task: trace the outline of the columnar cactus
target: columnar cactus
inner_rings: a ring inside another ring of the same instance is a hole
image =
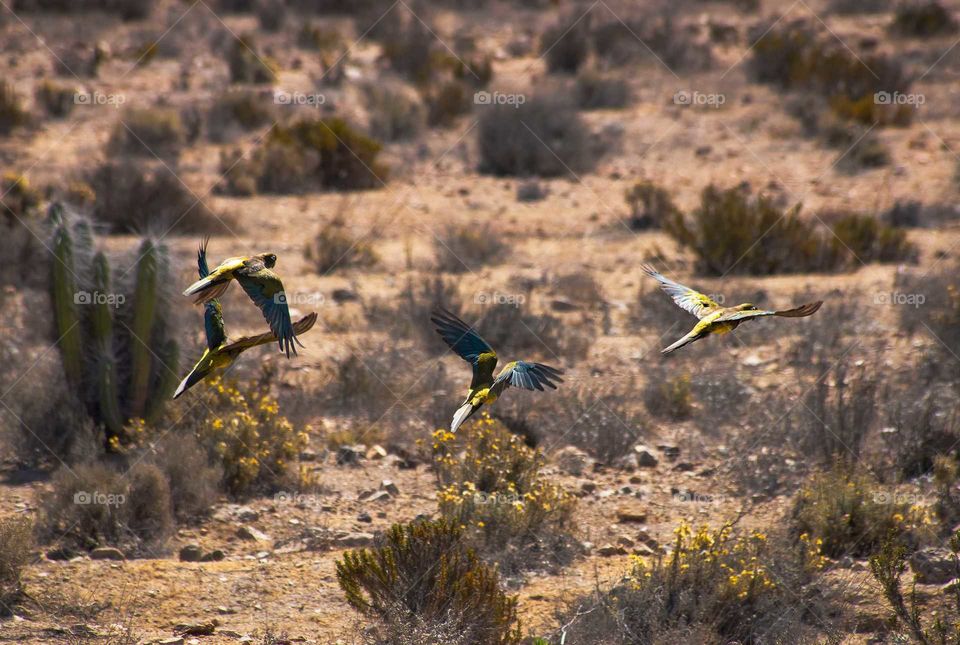
[[[178,369],[178,346],[168,335],[170,310],[169,299],[163,297],[164,288],[168,284],[169,261],[164,247],[146,238],[138,250],[135,268],[125,272],[135,276],[132,285],[126,288],[112,280],[110,264],[103,253],[92,254],[94,235],[87,221],[64,212],[58,204],[50,208],[54,247],[52,300],[65,376],[85,404],[90,415],[105,429],[111,446],[123,437],[124,427],[134,419],[157,420],[175,385]]]

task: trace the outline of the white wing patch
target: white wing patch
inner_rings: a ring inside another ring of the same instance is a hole
[[[667,278],[648,265],[642,265],[644,272],[659,281],[663,290],[670,296],[679,307],[699,318],[703,318],[706,314],[704,310],[710,308],[720,308],[719,304],[707,296],[688,287]]]

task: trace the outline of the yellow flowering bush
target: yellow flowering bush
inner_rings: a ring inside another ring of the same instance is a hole
[[[793,525],[797,535],[808,535],[820,542],[825,555],[836,558],[844,556],[865,557],[875,552],[891,533],[900,536],[909,543],[921,542],[925,535],[931,535],[934,521],[933,510],[919,503],[913,496],[882,487],[868,474],[839,469],[815,475],[798,493],[793,510]]]
[[[225,485],[233,494],[240,494],[261,486],[277,485],[289,473],[291,465],[309,441],[306,433],[295,429],[289,421],[279,413],[278,403],[264,388],[258,385],[242,392],[234,383],[226,383],[218,378],[210,381],[205,402],[210,412],[197,429],[198,439],[217,456],[223,468]]]
[[[477,420],[464,424],[456,435],[440,429],[433,436],[433,456],[439,487],[437,496],[440,513],[446,519],[463,528],[478,550],[487,554],[501,553],[510,547],[541,543],[546,539],[567,540],[571,529],[575,498],[557,485],[547,481],[540,472],[544,462],[542,453],[525,445],[522,438],[511,433],[502,424],[483,412]]]
[[[682,521],[675,530],[672,544],[666,553],[649,559],[636,555],[630,555],[630,567],[623,583],[606,592],[597,591],[591,600],[580,599],[573,604],[579,607],[595,605],[599,611],[588,619],[575,618],[567,636],[571,642],[666,642],[682,633],[686,639],[682,642],[801,642],[802,620],[818,610],[814,603],[802,596],[802,590],[824,564],[816,542],[806,537],[795,543],[757,530],[734,534],[732,524],[714,528],[704,525],[697,529]]]

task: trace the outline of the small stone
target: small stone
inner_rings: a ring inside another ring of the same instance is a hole
[[[199,545],[191,544],[181,548],[179,552],[179,560],[185,562],[199,562],[203,556],[203,551]]]
[[[592,460],[585,452],[573,446],[566,446],[557,451],[554,458],[557,465],[561,471],[567,474],[575,476],[581,476],[590,467]]]
[[[318,454],[314,451],[310,449],[306,449],[300,452],[300,460],[306,462],[313,462],[317,460]]]
[[[350,548],[364,547],[372,544],[374,538],[374,534],[363,532],[348,532],[334,538],[333,542],[337,547]]]
[[[667,458],[672,460],[677,458],[680,454],[680,447],[670,444],[659,444],[657,447]]]
[[[588,494],[595,492],[597,488],[597,484],[590,480],[583,480],[580,485],[580,489],[585,493]]]
[[[562,313],[578,311],[580,308],[577,304],[565,299],[553,299],[550,304],[553,311]]]
[[[953,553],[947,549],[936,547],[929,547],[916,551],[910,558],[910,565],[916,576],[917,582],[924,584],[945,584],[954,579],[956,571]]]
[[[368,460],[380,460],[386,458],[388,453],[382,446],[375,444],[368,449],[365,454]]]
[[[688,462],[679,462],[674,466],[673,470],[679,472],[689,472],[694,471],[696,467],[694,463]]]
[[[243,525],[238,528],[236,532],[237,537],[244,540],[260,542],[270,542],[271,538],[266,534],[258,529],[255,528],[248,525]]]
[[[220,549],[216,549],[204,554],[201,559],[201,562],[205,562],[220,561],[224,560],[226,554]]]
[[[356,445],[345,445],[338,447],[336,455],[336,464],[341,465],[354,464],[358,463],[365,454],[366,447],[362,444],[358,444]]]
[[[257,511],[247,506],[240,506],[235,509],[234,514],[241,522],[253,522],[259,519],[260,515]]]
[[[183,637],[172,637],[170,638],[166,638],[155,641],[156,645],[184,645],[185,642]]]
[[[399,489],[393,481],[389,480],[382,480],[380,487],[381,489],[394,496],[399,495]]]
[[[645,511],[620,508],[617,512],[617,518],[619,523],[645,523],[647,520],[647,515]]]
[[[633,447],[634,453],[637,459],[638,466],[642,468],[654,468],[658,465],[659,461],[650,449],[645,446],[638,445]]]
[[[386,502],[392,500],[391,495],[385,490],[379,490],[381,491],[376,491],[367,498],[366,501],[371,502]]]
[[[359,300],[359,295],[354,291],[343,288],[337,288],[332,291],[332,298],[337,303],[350,302]]]
[[[122,551],[113,547],[99,547],[94,549],[90,553],[90,558],[94,560],[106,560],[121,561],[126,559]]]
[[[356,519],[360,522],[367,523],[372,523],[372,518],[369,513],[364,511],[358,514]]]
[[[635,542],[626,536],[620,536],[617,540],[617,544],[626,548],[630,548],[635,546]]]
[[[609,557],[619,555],[626,555],[627,551],[623,547],[618,545],[605,544],[596,550],[598,554],[605,557]]]
[[[633,554],[648,557],[656,554],[656,551],[647,545],[645,544],[640,544],[633,548],[632,551]]]

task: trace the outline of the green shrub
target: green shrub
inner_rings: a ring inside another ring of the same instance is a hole
[[[689,418],[693,411],[693,404],[690,374],[682,374],[675,376],[669,376],[664,370],[659,373],[651,373],[643,392],[644,403],[648,411],[656,416],[677,421]]]
[[[649,558],[631,556],[631,567],[624,581],[609,590],[599,590],[573,602],[569,613],[560,616],[568,642],[595,644],[661,643],[674,642],[720,643],[735,642],[754,645],[771,642],[815,642],[820,630],[827,627],[836,608],[821,600],[814,600],[815,593],[799,595],[796,590],[814,591],[814,575],[824,564],[816,544],[805,539],[792,544],[782,537],[755,530],[736,537],[730,524],[714,530],[705,525],[695,530],[683,521],[674,532],[676,536],[669,553]]]
[[[476,270],[483,266],[501,263],[507,254],[508,248],[490,227],[478,228],[474,226],[450,226],[434,239],[434,246],[437,268],[443,272],[460,273]]]
[[[234,38],[227,55],[231,83],[272,83],[276,82],[277,64],[268,56],[259,51],[253,39],[249,34]]]
[[[27,125],[30,121],[30,115],[22,105],[22,101],[12,84],[6,81],[0,81],[0,135],[7,135],[16,128]]]
[[[435,431],[433,444],[434,464],[441,488],[437,495],[440,514],[453,524],[464,527],[467,541],[480,553],[499,561],[503,570],[510,572],[542,566],[550,567],[565,563],[574,553],[572,536],[575,499],[559,486],[548,482],[541,472],[544,462],[542,454],[524,444],[523,438],[512,433],[484,412],[478,418],[463,425],[456,435],[444,430]]]
[[[590,70],[584,70],[577,75],[574,90],[577,105],[582,109],[588,110],[597,109],[617,109],[626,107],[631,103],[632,97],[630,86],[623,77],[607,74],[603,74]]]
[[[289,125],[276,125],[249,159],[240,159],[240,152],[222,159],[221,164],[226,176],[226,185],[222,188],[231,194],[250,194],[256,191],[268,193],[293,193],[319,189],[348,190],[359,190],[379,187],[387,176],[387,168],[376,159],[381,149],[380,143],[354,129],[342,119],[337,117],[330,119],[301,120]]]
[[[681,215],[680,211],[675,205],[668,191],[655,183],[645,180],[641,180],[625,192],[625,200],[630,210],[628,224],[632,230],[642,230],[650,228],[660,228],[663,222],[674,220]]]
[[[925,38],[953,34],[958,31],[958,23],[951,12],[936,0],[912,0],[900,4],[897,8],[889,30],[893,33],[904,37]]]
[[[453,645],[504,645],[520,642],[520,629],[517,618],[516,599],[501,592],[496,570],[480,561],[472,551],[464,546],[460,529],[450,523],[421,521],[410,524],[392,526],[374,548],[348,552],[336,563],[337,579],[351,607],[376,621],[377,641],[382,643],[441,642]]]
[[[0,615],[7,615],[18,602],[23,595],[22,580],[22,572],[30,560],[33,542],[33,529],[30,521],[21,517],[8,517],[0,520]]]
[[[156,156],[165,159],[176,159],[187,140],[187,132],[180,115],[176,110],[168,108],[132,108],[126,111],[114,128],[108,146],[108,151],[112,154],[126,154],[150,157]]]
[[[596,155],[590,144],[591,136],[588,127],[569,103],[558,95],[538,95],[519,106],[500,104],[486,106],[479,120],[477,139],[480,158],[480,171],[494,175],[537,176],[567,176],[591,170],[596,163]]]
[[[820,215],[829,225],[834,235],[833,242],[838,246],[837,251],[841,255],[845,249],[863,263],[875,262],[917,262],[918,251],[915,245],[909,242],[904,229],[891,226],[872,216],[854,213],[845,213],[835,217]]]
[[[207,116],[207,132],[211,140],[219,142],[231,140],[241,133],[271,124],[276,121],[276,110],[272,99],[252,90],[228,90],[217,97]]]
[[[153,465],[138,463],[125,474],[101,463],[77,465],[69,469],[64,468],[55,473],[49,490],[41,499],[41,533],[46,540],[55,539],[69,547],[88,549],[100,546],[113,546],[123,549],[127,553],[153,553],[164,544],[174,529],[168,484],[162,473]]]
[[[876,552],[891,533],[908,543],[917,544],[931,520],[928,513],[921,508],[911,506],[906,500],[883,488],[868,474],[840,468],[814,475],[799,491],[792,510],[792,530],[798,535],[806,535],[821,547],[826,556],[839,559],[845,556],[864,557]]]
[[[339,269],[345,269],[351,267],[371,267],[379,261],[377,255],[364,235],[355,236],[350,233],[344,221],[340,218],[335,218],[322,226],[314,240],[305,247],[305,257],[313,266],[315,271],[321,275],[325,275]]]
[[[0,212],[9,224],[13,224],[15,220],[22,220],[36,214],[41,203],[42,197],[39,191],[33,187],[25,176],[11,172],[5,172],[0,179],[0,193],[3,197],[0,206]]]
[[[57,118],[67,117],[74,108],[77,88],[73,86],[61,84],[45,78],[38,86],[35,93],[36,100],[44,108],[48,115]]]

